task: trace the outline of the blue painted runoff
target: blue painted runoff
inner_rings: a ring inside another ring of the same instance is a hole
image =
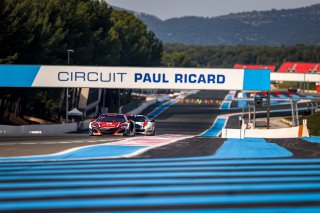
[[[243,184],[230,184],[208,185],[191,185],[187,187],[183,185],[179,185],[147,186],[142,187],[138,186],[125,187],[121,186],[111,188],[102,186],[97,188],[86,187],[80,188],[63,188],[47,190],[37,189],[33,190],[21,190],[0,192],[0,197],[5,197],[8,199],[17,199],[26,197],[31,198],[38,198],[45,197],[47,198],[75,196],[114,195],[124,195],[128,194],[133,195],[145,194],[154,193],[183,193],[192,191],[193,192],[203,193],[206,192],[212,192],[235,191],[233,192],[249,191],[253,192],[262,190],[266,191],[283,190],[294,190],[309,189],[320,190],[320,183],[266,183],[264,184],[253,184],[249,185]]]
[[[41,66],[37,65],[0,65],[0,86],[5,87],[9,86],[14,87],[31,87],[35,78],[40,70]]]
[[[315,192],[313,193],[297,193],[257,194],[246,194],[242,195],[232,194],[228,194],[224,196],[218,195],[200,195],[184,196],[178,195],[171,196],[149,197],[142,196],[136,197],[124,197],[116,198],[118,197],[106,198],[88,198],[85,200],[80,198],[37,201],[11,201],[5,202],[0,205],[0,211],[7,211],[22,210],[26,211],[32,209],[49,209],[72,208],[76,207],[79,208],[89,208],[118,207],[153,206],[164,206],[185,205],[187,209],[189,205],[207,205],[222,204],[226,205],[237,204],[244,204],[250,201],[250,203],[262,203],[266,204],[271,203],[281,203],[285,202],[294,204],[296,202],[311,202],[315,203],[320,201],[320,193]]]
[[[210,165],[200,165],[196,167],[192,166],[188,166],[168,168],[149,167],[143,168],[139,167],[121,168],[114,168],[91,166],[91,168],[82,167],[78,168],[67,166],[62,167],[56,166],[55,170],[47,169],[43,168],[39,169],[34,169],[31,171],[27,170],[13,171],[4,171],[3,173],[7,175],[47,175],[60,174],[66,172],[69,174],[74,174],[80,172],[78,171],[89,173],[109,172],[113,173],[118,172],[126,173],[153,172],[182,172],[186,170],[191,172],[208,171],[218,171],[223,170],[230,171],[242,169],[265,169],[265,170],[269,169],[281,171],[283,169],[289,169],[294,170],[292,169],[298,170],[303,168],[306,169],[310,169],[315,170],[320,169],[320,165],[302,165],[304,166],[298,165],[299,166],[294,165],[290,165],[282,166],[284,165],[260,166],[244,166],[246,165],[238,166],[220,166],[218,167]]]
[[[316,158],[312,159],[296,159],[292,158],[276,159],[248,159],[245,161],[240,161],[237,159],[216,159],[212,162],[211,156],[200,156],[198,157],[170,158],[152,159],[122,159],[119,163],[119,159],[108,159],[108,164],[103,164],[103,168],[117,168],[122,166],[127,167],[129,163],[131,167],[144,167],[148,166],[150,167],[175,165],[176,166],[190,166],[213,165],[218,165],[222,164],[227,165],[231,164],[244,165],[248,164],[253,165],[259,165],[267,163],[270,164],[278,164],[299,165],[307,163],[320,163],[320,159]],[[59,161],[55,162],[46,162],[46,164],[43,162],[10,162],[10,164],[6,163],[0,163],[0,171],[5,171],[9,169],[20,170],[28,169],[37,167],[39,169],[53,169],[59,166],[65,168],[70,163],[67,161]],[[90,162],[82,161],[80,165],[77,165],[81,168],[85,168],[93,163],[98,164],[105,163],[107,160],[96,160],[90,160]]]
[[[296,94],[290,94],[290,95],[292,98],[300,100],[301,98],[302,97]]]
[[[279,94],[278,97],[282,99],[288,99],[288,97],[283,94]]]
[[[296,206],[294,207],[265,207],[243,208],[225,208],[227,209],[219,208],[218,210],[213,208],[199,209],[194,209],[164,210],[152,210],[152,212],[157,213],[161,212],[162,213],[302,213],[300,212],[307,213],[311,213],[320,212],[320,207],[314,206],[315,207],[301,206]],[[117,211],[117,213],[142,213],[142,212],[146,213],[148,211]],[[92,213],[96,213],[94,212],[89,212]]]
[[[279,94],[278,97],[282,99],[288,99],[286,100],[284,101],[286,102],[290,102],[290,101],[287,96],[286,96],[283,94]]]
[[[58,155],[34,156],[32,157],[16,157],[0,158],[0,161],[18,161],[29,160],[27,161],[36,160],[50,160],[71,159],[95,158],[104,157],[120,156],[124,155],[129,154],[138,150],[147,147],[145,146],[128,146],[108,145],[98,145],[94,146],[86,147],[69,153]]]
[[[282,94],[276,96],[279,96],[277,97],[273,96],[275,95],[270,94],[271,101],[270,104],[272,105],[276,105],[287,104],[287,103],[291,101],[289,100],[277,100],[278,97],[282,99],[287,99],[289,98]]]
[[[286,170],[275,171],[266,169],[262,171],[257,170],[223,171],[179,171],[171,172],[173,171],[163,172],[136,172],[120,173],[122,172],[114,173],[103,172],[97,173],[78,173],[74,174],[66,172],[59,174],[51,174],[27,175],[29,174],[22,175],[8,174],[0,176],[0,181],[17,181],[21,180],[28,181],[40,181],[44,179],[52,181],[55,180],[78,180],[89,179],[93,180],[110,179],[138,179],[171,178],[191,178],[196,176],[200,178],[209,176],[211,177],[218,178],[222,176],[228,178],[233,177],[262,176],[268,177],[289,176],[299,176],[303,175],[308,176],[313,175],[320,176],[320,169],[310,169],[303,171],[300,169],[286,171]],[[212,160],[216,158],[211,158]]]
[[[147,115],[148,117],[153,118],[157,117],[159,115],[165,110],[172,105],[176,103],[176,100],[172,100],[170,101],[169,101],[163,104],[155,109]]]
[[[247,100],[239,100],[238,103],[238,108],[240,108],[240,109],[247,106]],[[242,92],[243,96],[242,99],[247,99],[248,97],[247,98],[247,93],[246,92]]]
[[[277,105],[280,102],[278,100],[274,100],[275,99],[277,98],[274,95],[270,94],[270,98],[271,100],[270,100],[270,103],[271,105]],[[273,100],[272,100],[273,99]]]
[[[259,138],[248,138],[244,139],[228,139],[217,151],[213,158],[264,158],[287,157],[291,157],[292,153],[284,148],[276,144],[272,143],[268,143],[265,139]]]
[[[320,136],[314,136],[312,137],[303,137],[303,139],[307,141],[316,143],[320,143]]]
[[[124,186],[122,185],[140,186],[144,184],[155,185],[162,185],[175,184],[179,185],[188,184],[228,184],[232,183],[245,184],[264,184],[265,182],[272,183],[286,182],[290,183],[294,182],[298,183],[305,182],[313,182],[318,183],[320,176],[308,176],[300,177],[290,176],[288,177],[260,177],[246,178],[238,177],[222,178],[206,179],[196,178],[186,179],[174,178],[164,179],[160,177],[151,179],[132,179],[98,180],[93,181],[91,180],[79,180],[75,179],[71,181],[70,180],[54,181],[56,180],[41,182],[42,181],[28,182],[22,182],[0,183],[0,187],[3,189],[15,188],[16,190],[25,189],[53,188],[61,188],[70,186],[77,187],[98,187],[102,186],[106,187],[111,186]],[[265,169],[265,166],[261,166],[257,169]],[[303,166],[300,167],[303,169]]]
[[[211,126],[208,130],[201,134],[201,136],[210,137],[217,137],[220,133],[224,126],[227,120],[228,119],[221,118],[217,118],[219,119],[216,119],[212,127]]]
[[[227,101],[232,101],[233,97],[232,95],[226,95],[228,96],[224,99]]]
[[[229,101],[223,101],[220,107],[220,109],[229,109],[231,104],[231,102]]]
[[[310,99],[315,99],[316,97],[311,95],[307,95],[307,96],[304,97]]]

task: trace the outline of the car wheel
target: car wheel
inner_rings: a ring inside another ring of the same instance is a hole
[[[153,136],[157,135],[156,134],[156,131],[154,127],[153,131],[148,135]]]

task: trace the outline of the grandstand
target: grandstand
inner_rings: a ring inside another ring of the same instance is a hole
[[[238,69],[268,69],[272,72],[283,72],[302,73],[320,73],[320,63],[312,63],[294,62],[284,62],[280,67],[280,68],[276,70],[276,66],[272,65],[263,65],[243,64],[235,64],[233,68]]]
[[[320,68],[319,63],[310,63],[292,62],[284,62],[278,70],[278,72],[288,72],[305,73],[320,73]]]
[[[276,71],[275,70],[276,66],[270,65],[254,65],[250,64],[252,65],[239,64],[235,64],[233,68],[238,69],[268,69],[272,72]]]

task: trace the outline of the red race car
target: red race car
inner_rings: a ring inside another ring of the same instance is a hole
[[[134,136],[135,134],[135,125],[134,121],[128,119],[126,115],[122,114],[101,114],[98,118],[89,123],[89,135],[92,136],[100,136],[106,134],[117,135]]]

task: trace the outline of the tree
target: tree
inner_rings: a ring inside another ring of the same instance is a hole
[[[118,34],[119,40],[121,41],[120,48],[120,59],[119,64],[122,66],[148,66],[152,65],[154,66],[159,65],[162,53],[163,47],[161,42],[155,37],[154,33],[148,32],[146,26],[139,20],[129,13],[122,11],[113,10],[112,15],[112,20],[114,24],[114,29]]]
[[[1,31],[0,38],[0,63],[5,64],[51,64],[58,65],[67,63],[67,49],[74,49],[76,53],[72,54],[71,63],[81,65],[99,65],[110,66],[114,65],[133,66],[159,66],[163,50],[162,42],[158,40],[152,32],[148,31],[146,26],[131,14],[124,12],[116,11],[109,7],[105,1],[97,0],[31,0],[0,0],[0,27]],[[57,122],[60,114],[64,111],[63,101],[65,93],[60,89],[29,89],[1,88],[0,93],[0,114],[10,117],[10,113],[18,116],[29,115],[40,117]],[[109,94],[116,94],[112,90]]]

